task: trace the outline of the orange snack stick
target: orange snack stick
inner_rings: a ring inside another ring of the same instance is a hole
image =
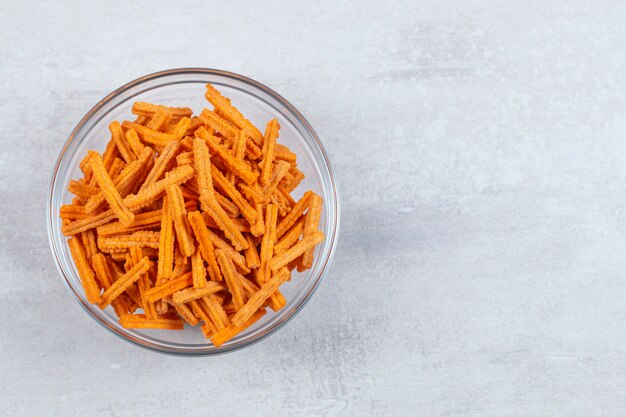
[[[175,141],[171,141],[161,151],[148,175],[145,180],[140,190],[158,181],[165,172],[167,168],[170,163],[175,157],[178,151],[179,147],[179,143]]]
[[[213,333],[217,332],[217,328],[214,323],[208,312],[204,303],[200,300],[195,300],[191,301],[191,307],[194,314],[196,316],[205,324],[204,326],[208,327],[209,333]]]
[[[163,179],[156,182],[142,189],[136,194],[130,195],[124,198],[124,204],[133,210],[138,210],[149,205],[164,193],[166,188],[171,185],[179,185],[189,180],[194,175],[194,171],[192,167],[188,165],[184,165],[175,168]]]
[[[277,187],[277,189],[285,200],[291,209],[296,203],[289,192],[279,183]]]
[[[173,294],[172,299],[173,304],[177,305],[189,303],[192,301],[197,300],[201,298],[206,297],[217,292],[227,289],[221,284],[212,281],[208,282],[206,286],[202,288],[189,288],[181,290]]]
[[[131,128],[135,130],[144,142],[147,142],[156,146],[165,147],[170,141],[178,141],[183,137],[192,122],[188,117],[183,117],[178,121],[176,126],[171,133],[165,133],[134,123],[125,121],[122,125],[124,128],[131,129]]]
[[[201,113],[199,117],[202,122],[213,130],[216,131],[225,137],[234,140],[239,134],[240,129],[230,123],[218,115],[216,113],[205,108]]]
[[[78,219],[68,224],[61,226],[62,233],[66,236],[71,236],[76,234],[99,226],[110,222],[117,217],[111,209],[94,216],[90,216]]]
[[[130,129],[125,133],[125,137],[128,144],[133,153],[138,157],[139,157],[145,146],[144,146],[139,137],[137,133],[134,129]]]
[[[241,130],[234,141],[233,146],[233,154],[236,159],[241,161],[244,157],[246,152],[247,135],[245,131]],[[226,176],[229,183],[233,184],[236,178],[233,172],[228,172]]]
[[[245,257],[248,268],[253,269],[260,267],[260,260],[259,256],[254,239],[250,234],[246,234],[245,237],[248,243],[248,248],[244,252]]]
[[[215,139],[208,133],[204,127],[200,127],[195,133],[196,137],[205,138],[205,142],[212,153],[218,156],[227,167],[236,175],[248,184],[252,184],[256,180],[259,175],[257,172],[252,171],[248,165],[244,162],[235,158],[230,152],[221,145],[218,144]]]
[[[166,195],[163,199],[163,203],[159,247],[158,266],[156,283],[159,283],[170,278],[172,274],[174,255],[174,236],[172,215],[169,207],[169,203]]]
[[[88,262],[84,247],[82,243],[78,237],[73,237],[69,239],[68,244],[75,266],[84,289],[87,301],[93,304],[96,304],[100,302],[100,289],[95,280],[95,276],[89,262]]]
[[[245,233],[250,233],[250,228],[246,220],[242,218],[236,217],[231,217],[233,224],[245,237]],[[219,229],[219,227],[212,217],[207,214],[209,213],[203,212],[202,215],[203,218],[207,227],[214,229]]]
[[[283,198],[281,193],[277,190],[276,190],[271,194],[270,201],[271,203],[277,206],[279,211],[279,216],[284,217],[288,214],[291,209],[286,200]]]
[[[89,160],[96,152],[92,150],[89,150],[85,156],[81,161],[79,165],[80,170],[83,172],[86,183],[89,183],[92,174],[90,165]]]
[[[101,288],[106,291],[112,284],[113,280],[105,257],[103,254],[99,253],[92,257],[92,267]],[[126,304],[126,302],[123,298],[119,297],[110,304],[113,306],[115,312],[118,317],[128,312],[129,308]]]
[[[233,203],[221,194],[219,192],[215,192],[214,197],[217,202],[221,207],[228,215],[231,219],[231,220],[238,217],[240,213],[239,208]]]
[[[274,156],[274,150],[280,127],[277,119],[273,119],[267,124],[263,142],[263,147],[262,149],[263,159],[261,163],[262,170],[260,178],[261,184],[265,186],[269,184],[272,171]]]
[[[234,224],[215,199],[210,197],[204,199],[201,195],[201,204],[203,204],[206,212],[210,215],[224,233],[225,237],[230,240],[237,251],[247,248],[247,242],[241,233]]]
[[[86,255],[88,261],[91,261],[92,256],[98,253],[98,249],[97,245],[96,234],[93,229],[91,229],[81,233],[81,240],[84,246]]]
[[[195,250],[194,240],[192,239],[183,197],[179,185],[169,185],[166,190],[169,204],[169,208],[171,213],[175,228],[177,241],[182,254],[187,257],[191,256]]]
[[[87,199],[96,194],[100,192],[99,188],[86,184],[82,182],[71,180],[68,189],[68,191],[77,196]]]
[[[209,150],[204,140],[200,138],[194,138],[193,145],[193,155],[194,165],[196,172],[196,177],[198,192],[200,197],[201,207],[206,211],[203,200],[210,198],[214,195],[211,173],[211,166]]]
[[[250,228],[250,232],[256,237],[263,235],[265,232],[265,227],[263,217],[263,205],[257,202],[256,207],[256,218],[254,224],[252,224]]]
[[[280,286],[290,278],[290,272],[286,268],[282,268],[265,283],[261,286],[260,290],[253,294],[251,298],[246,303],[231,319],[232,324],[236,326],[240,326],[249,319]]]
[[[192,286],[192,273],[188,272],[176,278],[164,282],[159,285],[149,289],[144,294],[144,300],[151,302],[155,302],[186,288]]]
[[[105,167],[108,171],[119,153],[116,145],[114,140],[110,140],[108,143],[102,156]],[[91,172],[91,166],[89,163],[89,169]]]
[[[176,158],[177,165],[183,165],[187,164],[190,165],[194,165],[194,156],[192,151],[188,152],[184,152],[179,154]]]
[[[132,151],[129,144],[126,140],[124,133],[119,122],[115,121],[110,123],[109,127],[112,137],[112,139],[115,143],[120,154],[124,160],[128,163],[132,162],[136,159],[136,155]]]
[[[304,212],[307,209],[309,200],[314,193],[311,191],[307,191],[286,216],[278,223],[276,231],[277,238],[280,239],[293,225],[297,220]]]
[[[270,274],[269,263],[272,258],[274,245],[276,241],[276,226],[278,211],[276,205],[269,204],[266,209],[265,224],[265,233],[264,233],[261,241],[260,260],[260,266],[257,272],[257,280],[261,285],[269,278]]]
[[[122,159],[115,157],[115,158],[110,166],[107,170],[107,173],[112,180],[113,180],[118,177],[121,172],[126,165],[126,162]]]
[[[93,175],[100,187],[105,198],[114,212],[122,223],[126,225],[130,224],[134,219],[134,215],[124,203],[119,193],[116,189],[111,179],[106,172],[102,159],[98,153],[90,159]]]
[[[147,128],[152,129],[158,132],[163,126],[167,126],[172,118],[172,113],[166,109],[160,108],[155,112],[150,120],[146,125]]]
[[[238,185],[251,203],[256,204],[266,204],[266,199],[261,189],[258,189],[254,187],[250,186],[246,184],[240,183]]]
[[[220,115],[228,120],[235,125],[247,132],[257,145],[260,145],[263,137],[262,133],[232,105],[230,99],[224,97],[210,84],[206,85],[207,90],[205,96],[208,101],[219,111]]]
[[[156,210],[152,211],[144,212],[135,215],[134,221],[130,225],[124,226],[120,221],[115,221],[98,227],[97,230],[98,235],[102,237],[110,236],[118,234],[127,234],[136,231],[158,227],[161,222],[162,214],[162,210]]]
[[[303,233],[304,229],[305,217],[301,217],[282,237],[274,246],[274,255],[279,254],[290,248],[299,240]]]
[[[283,145],[277,143],[274,150],[275,156],[276,159],[283,160],[290,163],[293,166],[296,162],[296,154],[295,154],[289,150],[289,148]]]
[[[188,306],[184,304],[180,304],[178,305],[174,305],[175,310],[176,310],[182,319],[192,326],[196,326],[200,321],[198,318]]]
[[[258,310],[244,323],[240,326],[236,326],[232,324],[226,328],[214,334],[210,339],[212,343],[216,346],[220,346],[233,338],[238,334],[242,332],[251,326],[265,315],[266,311],[264,310]]]
[[[87,214],[85,210],[84,206],[77,205],[71,204],[66,205],[62,205],[60,209],[60,217],[63,219],[71,219],[69,220],[83,219],[87,217]]]
[[[304,225],[303,236],[306,237],[311,235],[318,230],[321,215],[322,203],[322,199],[318,194],[313,194],[310,199]],[[302,272],[303,270],[311,268],[313,262],[314,246],[304,252],[302,255],[302,261],[301,266],[298,267],[298,271]]]
[[[122,235],[110,237],[98,237],[98,248],[103,252],[116,252],[127,251],[131,246],[148,247],[158,249],[160,232],[152,231],[140,231],[127,235]]]
[[[191,261],[193,284],[194,288],[203,288],[207,286],[206,275],[207,271],[205,268],[203,259],[201,253],[200,249],[197,249],[191,257]]]
[[[211,320],[215,325],[218,330],[224,328],[230,324],[230,320],[224,310],[221,304],[218,300],[215,294],[210,295],[202,298],[198,301],[203,304],[211,319]]]
[[[243,306],[242,289],[240,280],[235,275],[235,268],[231,261],[222,250],[216,250],[216,256],[230,293],[231,293],[233,302],[237,310]]]
[[[235,204],[249,224],[252,225],[256,222],[256,211],[239,192],[232,183],[227,180],[221,172],[215,166],[211,166],[211,176],[214,184]]]
[[[296,245],[276,256],[270,261],[270,268],[273,272],[285,266],[291,261],[301,255],[307,250],[313,247],[324,239],[324,234],[318,231],[302,238]]]
[[[130,270],[120,277],[102,294],[99,306],[102,309],[106,308],[114,300],[138,280],[140,279],[142,275],[150,269],[151,262],[149,261],[148,257],[144,257],[141,261],[130,269]]]
[[[177,318],[157,318],[151,319],[147,318],[145,314],[128,314],[120,316],[119,323],[125,328],[146,328],[172,330],[183,330],[184,326],[183,321]]]
[[[172,107],[166,106],[143,102],[134,102],[132,109],[132,113],[141,116],[152,117],[156,112],[165,110],[171,114],[173,119],[179,120],[184,117],[192,117],[193,112],[190,108],[186,107]]]
[[[221,281],[222,279],[221,273],[216,260],[214,250],[214,246],[211,240],[209,232],[200,213],[195,211],[188,213],[188,220],[198,243],[201,255],[207,262],[209,266],[209,275],[212,281]]]

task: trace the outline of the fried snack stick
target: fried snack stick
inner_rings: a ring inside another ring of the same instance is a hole
[[[90,216],[78,219],[66,225],[63,225],[61,229],[63,234],[66,236],[71,236],[84,231],[94,228],[110,222],[117,217],[115,213],[111,209],[104,212],[94,216]]]
[[[207,286],[206,275],[207,271],[205,268],[200,249],[197,249],[191,257],[192,276],[194,288],[203,288]]]
[[[265,229],[263,217],[263,205],[260,203],[256,203],[256,216],[255,223],[250,226],[250,232],[256,237],[260,236],[265,233]]]
[[[130,129],[125,133],[125,137],[128,144],[133,153],[138,157],[139,157],[145,146],[144,146],[139,137],[137,133],[134,129]]]
[[[262,237],[260,255],[260,266],[257,272],[257,280],[259,284],[263,284],[268,279],[270,275],[269,263],[272,258],[274,245],[276,241],[276,226],[278,211],[276,205],[270,204],[266,207],[265,226],[265,232]]]
[[[90,159],[93,175],[100,187],[105,198],[113,211],[117,216],[122,224],[129,225],[134,219],[134,215],[124,203],[113,182],[106,172],[102,159],[98,153]]]
[[[215,294],[211,294],[198,300],[201,304],[203,304],[210,317],[215,325],[217,330],[224,328],[230,324],[230,319],[229,319],[220,302]]]
[[[138,298],[145,313],[148,318],[152,319],[157,317],[156,310],[154,304],[147,302],[143,300],[143,295],[151,286],[149,274],[148,272],[145,272],[137,282],[138,293]],[[130,263],[130,267],[134,266],[140,262],[143,256],[141,248],[137,246],[134,246],[129,249],[128,255]]]
[[[95,280],[95,276],[93,271],[91,268],[86,256],[85,250],[82,243],[79,238],[75,236],[68,240],[68,244],[72,257],[73,257],[75,266],[84,289],[87,301],[93,304],[96,304],[100,302],[100,289]]]
[[[91,261],[92,256],[99,252],[98,250],[96,238],[96,234],[93,229],[91,229],[81,233],[81,240],[84,246],[88,261]]]
[[[210,166],[211,170],[210,174],[215,185],[229,198],[230,198],[240,211],[242,215],[251,226],[256,222],[256,211],[239,192],[232,183],[227,180],[221,172],[214,166]]]
[[[119,152],[124,160],[128,163],[132,162],[136,159],[136,155],[132,151],[126,139],[119,122],[115,121],[109,124],[109,129],[112,135],[112,139],[115,143]]]
[[[184,326],[183,321],[177,318],[157,318],[151,319],[147,318],[145,314],[127,314],[120,317],[119,322],[124,328],[146,328],[172,330],[183,330]]]
[[[226,166],[236,175],[248,184],[252,184],[257,178],[259,174],[251,170],[249,166],[244,162],[237,159],[226,149],[223,146],[216,143],[216,138],[212,137],[204,127],[200,127],[195,133],[196,137],[204,139],[211,152],[219,157]]]
[[[196,137],[193,141],[193,157],[196,174],[197,189],[202,209],[207,212],[206,203],[206,199],[214,197],[213,183],[212,183],[210,155],[206,144],[203,139]]]
[[[263,304],[280,286],[290,278],[290,271],[286,268],[282,268],[265,283],[261,286],[260,290],[253,294],[251,298],[246,303],[231,319],[232,324],[236,326],[240,326],[248,320]]]
[[[191,233],[188,221],[181,189],[178,185],[169,185],[166,189],[169,205],[169,207],[174,224],[176,236],[181,253],[186,257],[190,257],[195,251],[195,245],[191,235]]]
[[[108,236],[135,231],[133,228],[142,229],[147,229],[158,226],[161,222],[163,214],[163,210],[160,209],[151,211],[139,213],[135,215],[135,220],[128,226],[124,226],[118,221],[112,222],[104,225],[97,228],[98,235],[103,237]],[[185,205],[187,209],[192,208],[194,203],[188,201]]]
[[[106,308],[109,304],[139,279],[141,278],[142,274],[146,272],[150,269],[151,263],[148,257],[144,257],[137,265],[133,266],[130,270],[120,277],[102,294],[99,306],[102,309]]]
[[[176,158],[177,165],[186,165],[184,164],[194,165],[194,156],[193,152],[189,151],[191,152],[184,152],[179,154]]]
[[[280,239],[292,226],[297,220],[304,212],[308,206],[308,203],[313,193],[312,191],[307,191],[286,216],[278,223],[276,231],[277,238]]]
[[[222,276],[215,257],[214,246],[212,242],[207,228],[200,212],[195,211],[188,213],[188,221],[193,231],[199,246],[200,252],[209,265],[209,275],[212,281],[222,281]]]
[[[204,303],[202,303],[200,299],[191,301],[191,305],[192,311],[201,321],[205,323],[202,327],[206,327],[207,333],[213,333],[217,332],[217,328]]]
[[[240,326],[236,326],[232,324],[226,328],[214,334],[211,338],[211,342],[216,346],[220,346],[233,338],[238,334],[242,332],[251,326],[260,319],[266,314],[266,310],[258,310],[247,321]]]
[[[278,190],[275,190],[271,195],[270,202],[278,207],[280,217],[285,217],[291,209],[291,207],[286,200]]]
[[[172,274],[174,255],[174,238],[172,214],[169,208],[169,203],[166,195],[163,199],[163,204],[161,222],[161,227],[159,243],[158,262],[158,268],[156,281],[157,285],[165,280],[169,280]]]
[[[274,254],[280,253],[292,247],[300,238],[302,234],[304,229],[305,217],[301,217],[283,236],[274,246]]]
[[[230,240],[237,251],[240,251],[247,248],[248,244],[244,237],[234,224],[228,215],[224,211],[215,198],[208,197],[206,198],[200,197],[201,201],[204,205],[205,211],[211,216],[218,226],[223,232],[226,238]]]
[[[243,305],[244,301],[243,302],[241,283],[239,279],[235,275],[235,268],[231,261],[222,250],[216,250],[216,257],[221,269],[236,309],[240,309]]]
[[[188,272],[178,277],[162,283],[146,291],[144,295],[144,300],[151,302],[155,302],[173,294],[179,291],[189,287],[193,284],[192,273]]]
[[[99,282],[102,289],[106,291],[112,284],[113,280],[105,257],[101,252],[92,257],[92,267]],[[111,302],[112,305],[117,316],[119,317],[123,314],[127,314],[129,310],[126,302],[121,298],[119,297]]]
[[[309,249],[313,247],[324,239],[324,233],[317,231],[309,235],[304,237],[295,245],[289,249],[275,256],[270,262],[270,268],[273,272],[285,266],[291,261],[295,259]]]
[[[246,150],[247,135],[245,131],[241,130],[234,141],[232,150],[234,155],[235,159],[242,161],[244,158]],[[235,180],[236,176],[233,172],[228,172],[226,177],[229,183],[233,184]]]
[[[61,219],[71,219],[69,220],[83,219],[87,217],[87,214],[83,206],[71,204],[68,205],[62,205],[60,209],[60,215]]]
[[[173,294],[172,299],[173,305],[177,305],[189,303],[192,301],[196,300],[226,289],[223,285],[212,281],[208,282],[206,286],[202,288],[189,288],[181,290]]]
[[[85,183],[89,184],[91,179],[92,172],[91,171],[91,167],[89,161],[89,160],[96,152],[92,150],[89,150],[85,156],[81,161],[79,164],[79,167],[83,174],[84,175]]]
[[[305,219],[303,234],[303,238],[311,235],[318,230],[321,215],[322,203],[322,199],[318,194],[313,194],[310,199],[309,205]],[[302,260],[301,265],[298,266],[298,271],[301,272],[312,267],[314,251],[316,249],[313,247],[304,252],[302,255]]]
[[[147,142],[156,146],[164,147],[171,141],[177,141],[182,138],[191,124],[191,120],[187,117],[183,117],[178,122],[172,133],[165,133],[154,130],[142,125],[127,121],[123,122],[122,127],[128,129],[134,129],[145,143]]]
[[[117,157],[116,156],[111,165],[107,170],[107,173],[112,180],[115,180],[119,175],[123,169],[126,165],[125,161]],[[95,177],[94,180],[94,185],[95,183]]]
[[[269,184],[272,171],[274,156],[274,150],[280,127],[277,119],[273,119],[267,124],[263,142],[263,146],[262,150],[263,158],[261,164],[262,169],[260,179],[261,184],[265,186]]]
[[[283,161],[279,161],[275,168],[273,172],[270,180],[263,190],[265,201],[268,201],[276,190],[277,186],[284,176],[289,170],[290,166],[287,162]]]
[[[296,163],[296,154],[290,151],[289,148],[283,145],[276,143],[274,151],[275,155],[275,159],[283,160],[290,163],[291,165],[295,165]]]
[[[200,115],[200,119],[211,129],[217,132],[226,138],[231,140],[235,140],[239,134],[240,130],[221,117],[214,112],[207,109],[204,109]],[[257,160],[261,155],[261,150],[254,141],[250,141],[246,140],[245,145],[245,155],[251,160]],[[247,140],[248,134],[244,130],[244,133]]]
[[[261,132],[232,105],[230,99],[223,97],[219,91],[214,88],[210,83],[206,85],[207,90],[205,94],[206,99],[210,102],[221,115],[235,125],[247,132],[257,145],[261,144],[263,136]]]
[[[194,171],[192,167],[188,165],[184,165],[175,168],[163,179],[156,182],[144,188],[137,193],[128,196],[124,198],[124,204],[132,210],[136,211],[144,207],[149,205],[164,193],[166,188],[171,185],[179,185],[189,180],[194,175]]]
[[[172,107],[143,102],[134,102],[131,112],[139,116],[153,117],[154,113],[165,110],[171,114],[173,120],[178,120],[184,117],[192,117],[193,112],[190,108],[186,107]]]
[[[172,118],[172,113],[166,109],[160,108],[155,112],[150,120],[146,125],[147,128],[152,129],[158,132],[163,126],[167,126]]]
[[[173,305],[175,309],[178,313],[183,319],[185,321],[192,326],[196,326],[200,321],[193,312],[187,305],[183,304],[178,304],[180,305]]]
[[[119,153],[116,145],[114,140],[110,140],[108,143],[102,156],[105,167],[108,171]],[[91,166],[89,169],[91,170]]]
[[[253,269],[257,269],[260,265],[260,260],[259,256],[254,239],[250,234],[246,234],[245,236],[248,243],[248,248],[244,252],[245,257],[248,268]]]
[[[148,247],[158,249],[160,232],[152,231],[139,231],[131,234],[111,237],[98,237],[98,248],[103,252],[117,252],[126,251],[133,246]]]
[[[239,183],[238,185],[244,193],[248,199],[251,204],[265,204],[266,202],[265,196],[260,188],[258,190],[257,188],[243,183]]]
[[[142,186],[140,191],[159,180],[166,170],[171,161],[175,158],[179,148],[179,143],[176,141],[171,141],[161,151],[156,159],[154,164]]]
[[[250,227],[245,219],[239,217],[235,218],[231,217],[233,224],[245,237],[245,233],[250,233]],[[214,229],[219,229],[219,227],[215,221],[205,212],[203,212],[202,215],[203,218],[207,227]]]
[[[68,189],[68,191],[77,196],[87,199],[101,191],[98,188],[79,181],[71,180]]]

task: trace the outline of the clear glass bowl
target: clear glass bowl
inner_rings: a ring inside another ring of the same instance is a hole
[[[49,242],[59,270],[71,292],[87,313],[111,332],[134,344],[159,352],[184,355],[212,355],[236,350],[256,343],[279,329],[295,316],[313,294],[329,267],[337,243],[339,224],[339,201],[335,182],[328,158],[319,138],[311,126],[297,109],[278,94],[262,84],[240,75],[224,71],[200,68],[184,68],[164,71],[144,76],[121,87],[106,96],[87,113],[73,130],[61,151],[53,173],[47,205],[47,221]],[[248,118],[262,129],[267,121],[276,116],[281,125],[279,142],[286,145],[297,154],[299,167],[307,176],[294,193],[294,198],[299,198],[305,190],[311,189],[323,197],[324,202],[320,228],[327,237],[316,249],[313,267],[304,273],[294,272],[290,281],[280,287],[287,300],[287,305],[277,313],[271,311],[251,327],[220,347],[216,347],[204,338],[199,329],[186,326],[184,331],[174,331],[122,328],[111,307],[101,310],[87,301],[64,236],[61,232],[60,205],[70,203],[72,195],[66,190],[70,180],[80,178],[79,162],[90,148],[102,152],[110,136],[108,125],[111,120],[131,119],[132,102],[141,101],[165,104],[171,106],[189,106],[197,114],[205,107],[211,107],[204,97],[205,83],[213,83]]]

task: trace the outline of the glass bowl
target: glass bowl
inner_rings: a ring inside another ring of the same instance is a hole
[[[317,134],[299,111],[276,92],[253,80],[234,73],[218,70],[199,68],[184,68],[159,72],[142,77],[122,86],[105,97],[86,114],[74,129],[61,150],[53,172],[47,204],[47,223],[50,246],[60,272],[71,293],[89,315],[111,332],[136,345],[163,353],[186,355],[211,355],[233,351],[256,343],[279,329],[295,316],[313,294],[329,267],[337,243],[339,224],[339,201],[335,182],[329,160]],[[204,338],[199,328],[186,327],[182,332],[150,329],[126,329],[121,326],[111,307],[103,310],[87,301],[64,236],[61,232],[62,225],[59,215],[60,205],[70,203],[72,195],[66,190],[70,180],[81,178],[79,163],[89,148],[102,152],[110,136],[108,125],[111,120],[131,119],[132,102],[143,101],[175,106],[190,106],[196,115],[205,107],[211,107],[204,97],[205,83],[211,83],[237,106],[244,115],[263,130],[266,122],[275,117],[279,120],[281,127],[279,140],[297,154],[299,168],[306,176],[293,195],[297,200],[308,188],[322,196],[324,202],[320,227],[327,238],[316,248],[313,267],[303,273],[293,272],[292,279],[280,287],[288,303],[283,309],[276,313],[268,309],[268,314],[252,326],[218,348]]]

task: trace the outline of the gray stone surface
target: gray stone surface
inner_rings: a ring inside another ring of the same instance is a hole
[[[552,1],[520,2],[426,0],[419,2],[364,1],[360,2],[75,2],[4,1],[0,3],[0,214],[0,335],[0,416],[258,415],[263,416],[626,416],[626,256],[626,185],[625,2]],[[248,350],[220,357],[187,359],[160,355],[135,348],[103,330],[82,311],[65,288],[50,257],[44,222],[45,203],[53,162],[72,127],[95,102],[122,83],[159,69],[201,65],[238,72],[259,80],[285,96],[305,114],[321,136],[331,156],[341,190],[343,223],[333,269],[310,304],[284,330]]]

